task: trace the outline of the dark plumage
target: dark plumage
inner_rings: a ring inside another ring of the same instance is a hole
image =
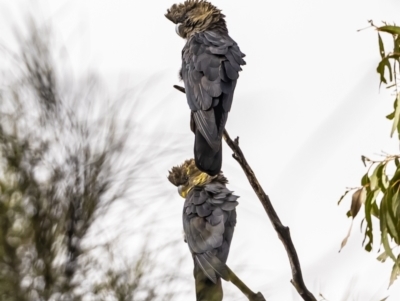
[[[179,35],[187,40],[182,52],[182,67],[180,73],[185,85],[187,101],[192,112],[191,117],[191,128],[195,135],[194,152],[195,161],[198,168],[212,176],[218,174],[222,165],[222,136],[232,103],[233,96],[241,65],[245,65],[244,56],[235,41],[229,36],[224,17],[220,10],[207,1],[199,0],[188,0],[181,4],[174,4],[167,12],[166,17],[177,25],[176,30]]]
[[[221,172],[216,176],[212,177],[198,170],[193,159],[185,161],[182,165],[172,168],[168,178],[172,184],[176,185],[181,196],[185,198],[182,216],[185,236],[185,241],[187,242],[194,261],[194,276],[196,284],[196,301],[221,301],[223,295],[221,283],[221,278],[228,280],[228,268],[226,264],[236,222],[236,209],[238,196],[233,195],[232,191],[228,190],[225,185],[228,182]]]

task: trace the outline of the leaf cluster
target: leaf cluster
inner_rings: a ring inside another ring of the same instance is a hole
[[[361,226],[365,223],[363,244],[366,251],[370,252],[373,247],[374,237],[373,232],[374,218],[379,220],[380,239],[380,243],[383,247],[383,253],[378,256],[378,260],[384,261],[389,257],[394,263],[390,279],[389,286],[393,283],[400,274],[400,252],[395,253],[394,248],[400,245],[400,155],[385,155],[384,160],[372,160],[364,156],[361,157],[363,163],[368,169],[361,180],[361,187],[353,188],[348,189],[340,199],[339,204],[349,192],[352,192],[352,198],[350,210],[346,214],[354,220],[363,204],[365,217],[362,219]],[[398,78],[400,63],[400,26],[384,24],[383,26],[377,27],[370,21],[371,26],[377,30],[378,34],[378,46],[381,59],[376,69],[380,77],[380,85],[384,84],[395,92],[394,111],[385,117],[392,121],[391,138],[396,131],[400,140],[400,94],[398,90]],[[387,51],[381,35],[382,33],[390,35],[393,42],[392,49]],[[342,249],[346,244],[352,227],[342,243]]]
[[[398,76],[400,69],[400,27],[393,25],[386,25],[379,27],[375,26],[370,20],[371,25],[376,28],[378,35],[378,39],[379,51],[381,58],[376,70],[380,76],[380,84],[385,84],[387,89],[394,89],[395,93],[394,106],[393,112],[386,116],[388,119],[393,121],[391,132],[391,138],[396,130],[399,135],[400,140],[400,104],[398,87]],[[393,43],[390,51],[385,50],[385,45],[382,38],[381,33],[385,33],[391,36]]]
[[[387,156],[383,161],[373,161],[362,155],[362,161],[369,166],[368,170],[361,180],[361,187],[347,190],[339,201],[339,203],[348,192],[353,191],[350,211],[346,215],[355,219],[363,203],[365,216],[362,221],[362,225],[365,222],[363,245],[366,251],[371,252],[373,245],[373,218],[379,219],[379,229],[381,234],[380,243],[383,247],[384,252],[377,258],[381,261],[385,261],[388,257],[392,259],[394,263],[392,275],[390,281],[390,286],[399,274],[400,260],[400,254],[395,254],[392,247],[400,244],[400,165],[399,156]],[[346,244],[348,236],[342,242],[342,248]],[[394,174],[391,174],[390,170],[395,170]]]

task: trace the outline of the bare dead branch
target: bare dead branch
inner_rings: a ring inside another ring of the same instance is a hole
[[[264,191],[257,179],[253,171],[247,162],[242,151],[239,146],[239,136],[233,142],[226,130],[224,130],[224,139],[233,152],[232,157],[239,163],[247,177],[249,182],[263,206],[279,238],[282,242],[286,250],[290,263],[293,279],[290,281],[304,301],[315,301],[317,300],[307,288],[304,282],[298,257],[290,235],[289,227],[283,226],[268,196]],[[174,88],[184,93],[185,93],[185,88],[175,85]]]

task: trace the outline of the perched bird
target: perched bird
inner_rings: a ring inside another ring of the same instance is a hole
[[[216,176],[212,177],[197,168],[193,159],[185,161],[182,165],[173,167],[169,174],[168,178],[171,183],[178,187],[178,191],[181,196],[186,199],[184,204],[182,217],[185,236],[185,241],[187,242],[194,261],[194,275],[196,287],[196,301],[218,301],[222,300],[223,295],[221,283],[221,277],[227,281],[231,280],[230,271],[226,264],[236,222],[236,209],[238,196],[234,195],[231,191],[226,188],[227,180],[221,172]]]
[[[196,165],[200,170],[212,176],[218,174],[222,165],[222,136],[231,106],[235,88],[241,66],[246,64],[243,59],[244,55],[240,50],[236,42],[229,36],[225,20],[220,10],[207,1],[201,0],[188,0],[181,4],[174,4],[165,15],[169,20],[176,24],[176,33],[187,41],[182,51],[182,64],[180,74],[185,86],[187,101],[191,110],[191,128],[195,135],[194,154]]]

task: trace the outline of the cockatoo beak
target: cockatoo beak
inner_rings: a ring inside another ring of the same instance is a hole
[[[182,24],[181,23],[177,23],[175,29],[176,33],[180,36],[179,28]]]

